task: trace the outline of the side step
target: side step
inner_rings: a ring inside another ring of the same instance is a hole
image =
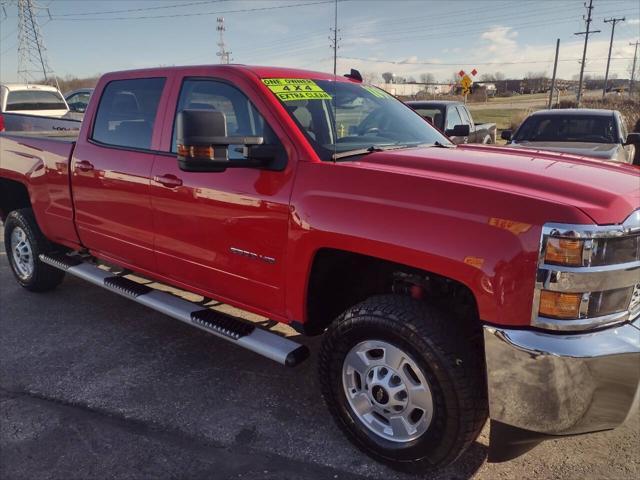
[[[197,305],[173,295],[149,287],[77,259],[64,255],[43,255],[39,255],[40,261],[139,303],[157,311],[264,356],[281,364],[291,367],[296,366],[309,356],[308,348],[284,337],[262,329],[251,323],[238,318]]]

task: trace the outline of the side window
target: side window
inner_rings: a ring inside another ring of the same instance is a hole
[[[455,125],[463,124],[462,123],[462,121],[457,111],[457,108],[453,107],[449,109],[447,113],[446,126],[446,130],[453,129]]]
[[[271,129],[245,94],[235,87],[223,82],[205,79],[188,79],[183,82],[181,90],[176,113],[186,109],[208,109],[221,111],[225,114],[227,125],[227,135],[232,136],[263,136],[265,144],[275,144],[279,142]],[[244,158],[241,146],[230,145],[229,156],[231,160]],[[177,152],[176,141],[175,119],[174,124],[171,152]]]
[[[467,125],[471,125],[471,120],[468,112],[466,108],[467,107],[460,106],[458,107],[457,107],[463,124]]]
[[[165,82],[165,78],[150,78],[146,79],[118,80],[109,83],[104,89],[97,111],[91,139],[108,145],[144,149],[150,149],[155,119],[159,102]]]
[[[628,133],[625,122],[625,118],[622,115],[618,114],[617,116],[617,120],[620,127],[620,130],[619,135],[621,138],[622,142],[625,142],[628,135]]]

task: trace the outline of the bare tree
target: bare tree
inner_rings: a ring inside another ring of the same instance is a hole
[[[499,72],[495,72],[494,77],[495,81],[501,81],[506,79],[505,74],[501,72],[497,71]]]
[[[425,84],[431,83],[435,83],[435,78],[433,74],[431,73],[423,73],[419,76],[421,84],[422,83],[427,83]]]
[[[416,79],[414,78],[416,77],[410,76],[406,78],[406,83],[417,83]]]
[[[382,73],[382,78],[383,78],[385,83],[393,83],[394,75],[392,72],[386,72]]]

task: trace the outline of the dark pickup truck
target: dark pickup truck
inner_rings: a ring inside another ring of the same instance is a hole
[[[496,124],[490,123],[476,124],[473,119],[469,110],[463,103],[455,101],[410,101],[405,103],[424,118],[451,138],[452,142],[456,144],[470,143],[495,144],[496,138]]]

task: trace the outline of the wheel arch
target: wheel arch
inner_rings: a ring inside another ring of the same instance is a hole
[[[23,208],[31,208],[32,206],[28,189],[24,184],[18,181],[5,178],[0,178],[0,218],[4,222],[7,216],[11,211]]]
[[[321,334],[331,322],[346,309],[374,295],[395,293],[434,302],[445,308],[455,311],[456,315],[474,324],[474,328],[480,329],[478,301],[472,289],[463,281],[428,270],[356,252],[333,248],[321,248],[316,251],[311,263],[308,279],[305,300],[306,320],[304,324],[304,332],[309,335]],[[451,302],[451,295],[457,300]]]

